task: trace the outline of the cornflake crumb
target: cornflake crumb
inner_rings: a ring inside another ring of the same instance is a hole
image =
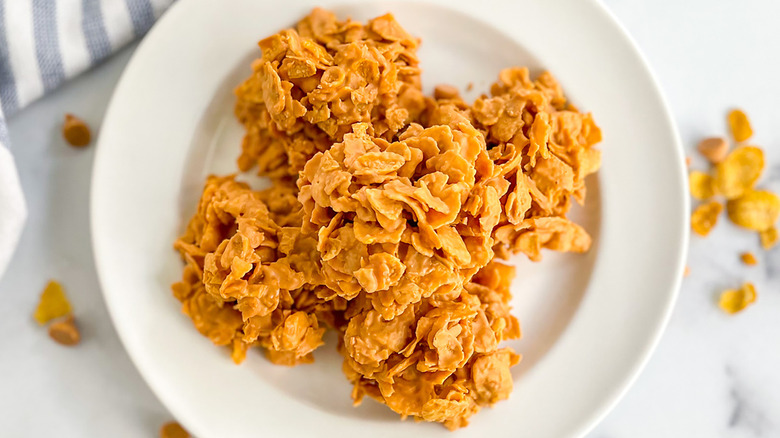
[[[719,301],[719,307],[725,312],[729,314],[735,314],[743,310],[748,306],[756,301],[757,296],[755,288],[753,284],[748,282],[744,284],[737,290],[731,289],[721,293]]]
[[[754,134],[748,118],[742,110],[734,109],[728,113],[728,122],[733,138],[738,142],[742,142],[747,140]]]
[[[740,258],[743,263],[750,266],[756,265],[758,262],[755,256],[750,252],[745,252],[740,255]]]
[[[87,124],[79,118],[71,114],[66,114],[62,129],[63,136],[69,145],[76,147],[83,147],[88,145],[91,140],[91,133]]]
[[[692,171],[689,175],[689,189],[692,197],[698,200],[708,200],[716,194],[714,182],[713,178],[707,173],[699,171]]]
[[[702,237],[706,237],[714,227],[716,225],[719,215],[723,209],[723,205],[716,201],[711,201],[697,207],[691,215],[691,223],[693,231]]]
[[[44,325],[51,320],[65,316],[71,313],[72,309],[62,286],[59,282],[51,280],[46,286],[42,293],[37,307],[34,313],[34,318],[40,325]]]
[[[761,244],[763,249],[768,250],[772,249],[777,243],[779,239],[778,231],[775,225],[759,233],[760,239]]]

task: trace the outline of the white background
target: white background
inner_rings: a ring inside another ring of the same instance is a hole
[[[152,437],[170,417],[133,368],[109,321],[94,272],[89,233],[88,196],[94,148],[76,150],[65,146],[58,131],[65,111],[80,115],[98,130],[111,92],[134,47],[130,47],[90,73],[71,82],[9,120],[12,147],[31,213],[20,245],[0,288],[0,435],[12,437]],[[615,410],[591,433],[592,438],[721,437],[780,436],[780,317],[780,248],[767,253],[759,250],[756,237],[723,221],[707,239],[693,238],[690,260],[691,274],[684,283],[670,326],[645,371]],[[702,136],[726,134],[725,113],[734,106],[744,108],[753,121],[755,143],[764,147],[769,159],[763,185],[780,192],[780,2],[772,0],[604,0],[641,47],[663,87],[686,148],[691,150]],[[65,348],[53,343],[31,317],[39,292],[50,277],[65,283],[80,324],[84,342],[76,348]],[[736,317],[725,317],[713,304],[719,290],[753,280],[759,290],[759,303]],[[739,252],[754,250],[760,265],[746,268],[738,260]],[[693,167],[704,168],[704,162],[692,153]]]

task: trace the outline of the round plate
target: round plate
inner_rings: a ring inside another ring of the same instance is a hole
[[[408,31],[422,38],[420,56],[426,92],[439,82],[464,87],[473,81],[469,99],[486,90],[502,68],[527,64],[535,73],[548,68],[560,81],[568,97],[582,109],[593,113],[604,134],[602,170],[588,181],[588,206],[571,214],[594,235],[594,248],[586,255],[546,253],[544,262],[534,264],[518,256],[513,305],[524,329],[524,339],[511,345],[525,358],[514,370],[515,389],[510,399],[478,413],[458,437],[484,437],[490,433],[537,438],[581,436],[613,406],[641,369],[657,342],[670,313],[681,278],[687,239],[687,200],[682,149],[659,89],[636,47],[600,3],[590,0],[519,0],[484,4],[467,0],[343,4],[335,0],[317,0],[317,4],[361,21],[391,11]],[[273,366],[255,351],[241,367],[233,365],[227,353],[197,333],[170,292],[169,285],[180,277],[182,264],[171,245],[194,210],[206,173],[234,173],[242,130],[232,116],[232,90],[250,71],[250,61],[259,55],[257,40],[294,24],[314,6],[309,1],[287,2],[283,8],[275,2],[251,0],[184,0],[173,6],[140,45],[117,87],[101,131],[92,184],[92,229],[96,262],[107,305],[121,339],[140,372],[161,400],[186,427],[200,437],[319,436],[325,429],[347,437],[451,436],[442,426],[401,420],[388,409],[370,400],[354,409],[349,398],[350,386],[342,374],[333,336],[315,353],[316,363],[292,368]]]

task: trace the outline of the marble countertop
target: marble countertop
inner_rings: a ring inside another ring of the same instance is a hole
[[[6,275],[0,281],[0,413],[0,435],[15,437],[89,437],[96,436],[152,437],[170,416],[139,376],[121,345],[106,312],[94,270],[89,231],[89,187],[94,148],[78,150],[64,146],[58,129],[65,111],[77,114],[99,128],[110,95],[135,46],[131,46],[98,68],[74,80],[9,120],[12,151],[18,166],[30,213],[22,240]],[[648,366],[619,404],[591,434],[591,438],[724,437],[780,437],[780,317],[780,247],[768,252],[760,250],[756,236],[722,221],[707,239],[693,238],[690,251],[690,276],[685,279],[671,322]],[[685,145],[693,159],[693,168],[704,168],[704,160],[692,153],[698,138],[726,134],[725,112],[736,105],[746,110],[753,123],[755,143],[764,147],[769,165],[762,185],[780,193],[780,117],[777,110],[780,93],[780,34],[776,21],[780,14],[780,1],[732,0],[604,0],[639,44],[663,87]],[[49,277],[66,283],[85,341],[75,350],[54,344],[29,318],[40,291]],[[743,313],[729,318],[714,306],[718,292],[748,280],[757,284],[759,301]],[[740,264],[739,253],[750,250],[758,256],[759,264],[751,268]]]

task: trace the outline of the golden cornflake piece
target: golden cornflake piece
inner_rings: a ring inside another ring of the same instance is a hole
[[[718,192],[728,199],[733,199],[740,196],[754,187],[762,172],[765,164],[763,151],[759,148],[754,146],[743,146],[732,151],[722,162],[718,164],[715,170],[715,186]]]
[[[161,427],[160,432],[160,438],[188,438],[191,436],[179,423],[175,422],[168,422]]]
[[[716,201],[711,201],[711,202],[698,206],[691,215],[691,223],[693,231],[703,237],[708,235],[717,222],[718,216],[723,209],[723,205]]]
[[[755,256],[750,252],[745,252],[740,255],[740,258],[743,263],[750,266],[756,265],[758,262]]]
[[[764,231],[769,229],[774,226],[780,216],[780,198],[773,193],[763,190],[751,191],[736,199],[728,201],[727,206],[728,215],[732,222],[740,226],[757,231]]]
[[[37,307],[34,314],[35,319],[41,326],[53,319],[68,315],[72,311],[71,306],[60,283],[54,281],[50,281],[42,293]]]
[[[777,227],[773,226],[759,233],[759,234],[762,247],[766,250],[773,248],[779,239]]]
[[[237,338],[232,339],[231,354],[231,358],[235,364],[241,364],[245,359],[247,354],[248,344]]]
[[[732,314],[738,313],[744,309],[749,305],[756,301],[756,291],[754,285],[751,283],[745,283],[739,290],[727,290],[721,293],[719,301],[719,307],[727,313]]]
[[[728,113],[728,122],[734,139],[738,142],[742,142],[747,140],[752,136],[753,132],[749,120],[744,112],[738,109],[735,109]]]
[[[690,274],[690,267],[686,265],[684,271],[683,275],[684,277],[688,277]]]
[[[715,190],[714,179],[709,174],[699,171],[692,171],[689,175],[689,189],[693,198],[700,200],[706,200],[715,195]]]
[[[49,336],[58,343],[67,346],[72,346],[77,345],[80,341],[80,334],[75,324],[75,320],[71,314],[66,320],[51,324],[49,328]]]
[[[685,159],[686,167],[690,167],[692,161],[690,157],[686,156]]]
[[[708,159],[711,163],[716,164],[721,162],[726,158],[728,151],[728,143],[724,138],[718,137],[704,138],[698,145],[697,149],[701,155]]]

